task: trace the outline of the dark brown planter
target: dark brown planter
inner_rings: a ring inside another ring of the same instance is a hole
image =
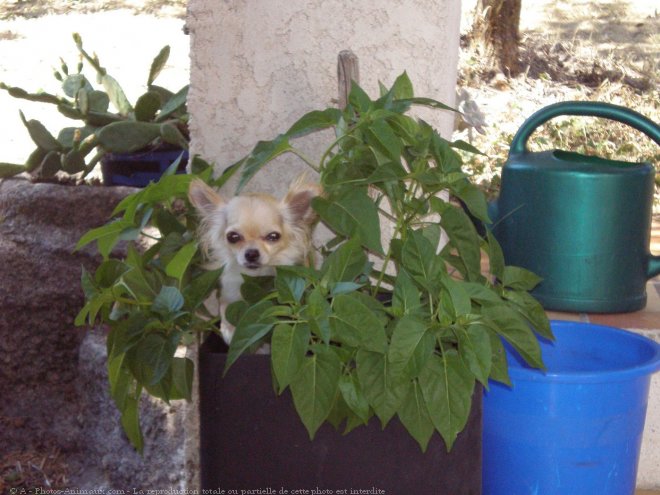
[[[482,449],[481,445],[482,391],[480,387],[474,392],[472,409],[466,429],[460,434],[449,454],[439,436],[434,436],[426,453],[422,453],[418,445],[398,421],[393,419],[384,431],[376,418],[345,436],[329,425],[322,425],[312,442],[295,410],[288,391],[279,397],[274,393],[269,355],[242,356],[232,367],[226,377],[222,377],[226,357],[224,345],[215,335],[202,345],[199,356],[201,477],[201,489],[239,493],[243,490],[266,494],[333,494],[440,495],[481,494]]]

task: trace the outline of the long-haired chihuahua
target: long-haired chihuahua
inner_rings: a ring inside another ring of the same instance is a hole
[[[320,195],[322,190],[319,185],[306,182],[303,177],[292,184],[284,198],[279,200],[270,195],[253,193],[236,196],[227,200],[201,180],[197,179],[192,182],[189,189],[189,199],[201,218],[199,237],[201,246],[207,257],[210,269],[224,267],[221,277],[220,312],[222,320],[221,334],[228,345],[231,341],[235,329],[225,321],[225,311],[228,305],[241,299],[240,289],[243,282],[243,275],[253,276],[267,276],[275,274],[275,267],[281,265],[310,265],[313,257],[312,230],[317,216],[311,206],[312,198]]]

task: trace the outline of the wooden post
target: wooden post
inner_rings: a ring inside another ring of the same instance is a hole
[[[338,60],[338,66],[337,70],[338,74],[338,105],[340,109],[344,109],[347,105],[348,101],[348,97],[351,89],[351,81],[354,81],[359,84],[359,68],[358,57],[350,50],[343,50],[339,53]]]

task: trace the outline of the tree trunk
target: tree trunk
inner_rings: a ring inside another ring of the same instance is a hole
[[[519,56],[519,45],[520,41],[519,26],[522,0],[477,0],[477,10],[473,27],[473,34],[482,40],[486,50],[486,55],[491,57],[499,70],[510,76],[516,76],[521,71]]]

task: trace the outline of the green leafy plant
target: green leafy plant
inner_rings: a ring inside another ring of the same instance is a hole
[[[108,371],[111,395],[121,414],[121,422],[128,437],[134,446],[141,451],[143,442],[138,415],[138,402],[143,391],[165,401],[191,398],[194,364],[188,357],[175,355],[178,347],[192,345],[201,334],[217,330],[217,319],[206,311],[203,303],[217,287],[221,271],[208,271],[203,268],[204,262],[194,237],[197,227],[196,216],[187,201],[188,186],[195,176],[213,185],[220,185],[222,181],[211,181],[211,167],[195,156],[192,165],[197,174],[175,174],[179,164],[176,160],[159,180],[128,196],[114,209],[112,221],[85,234],[80,240],[76,249],[95,242],[104,260],[93,274],[83,270],[81,283],[87,301],[75,319],[76,325],[95,324],[98,320],[108,326]],[[127,255],[122,260],[111,257],[112,249],[120,242],[127,242]]]
[[[319,172],[326,195],[315,199],[312,207],[335,236],[322,247],[319,268],[284,266],[269,281],[246,279],[242,289],[244,300],[229,306],[226,317],[237,327],[227,355],[227,373],[244,352],[269,342],[275,386],[278,394],[289,388],[297,411],[311,438],[326,420],[348,432],[376,416],[384,427],[396,416],[424,450],[434,433],[439,432],[449,450],[467,421],[477,383],[487,387],[490,379],[509,383],[503,340],[509,343],[531,366],[544,367],[536,334],[552,339],[549,323],[540,304],[527,293],[540,279],[524,269],[505,266],[500,248],[492,236],[480,237],[462,206],[442,198],[445,192],[460,200],[474,217],[487,222],[486,198],[467,178],[456,149],[475,151],[468,143],[445,141],[430,125],[405,114],[414,104],[447,110],[446,106],[428,98],[414,98],[411,84],[405,72],[374,101],[358,85],[353,86],[347,108],[309,112],[276,139],[258,143],[254,150],[213,183],[207,170],[201,176],[217,186],[240,170],[239,190],[272,159],[284,153],[293,153]],[[88,303],[78,316],[78,323],[102,321],[110,325],[109,360],[111,387],[133,443],[140,445],[136,401],[141,389],[168,400],[178,396],[175,384],[188,380],[189,364],[174,364],[175,346],[199,332],[217,332],[216,321],[202,317],[204,298],[216,287],[218,272],[204,272],[193,234],[196,222],[184,195],[191,176],[169,177],[122,202],[117,209],[122,218],[84,236],[82,245],[96,240],[104,257],[119,239],[134,239],[148,222],[159,229],[153,246],[142,254],[131,248],[125,261],[107,259],[94,275],[82,275]],[[335,138],[318,160],[311,160],[291,143],[297,137],[324,129],[334,129]],[[178,201],[184,222],[170,210]],[[447,233],[448,244],[440,245],[441,230]],[[489,269],[481,268],[486,257]]]
[[[0,83],[0,87],[13,97],[30,101],[53,104],[63,116],[82,122],[80,126],[63,128],[55,138],[40,121],[33,119],[28,120],[21,111],[20,117],[37,147],[30,155],[24,165],[5,163],[0,163],[0,178],[27,172],[36,177],[48,178],[61,171],[71,175],[80,174],[84,179],[108,152],[124,153],[137,151],[161,143],[167,143],[182,149],[188,149],[188,137],[186,101],[188,85],[175,93],[153,83],[167,63],[170,51],[169,45],[162,48],[151,64],[146,83],[147,91],[139,97],[134,105],[130,103],[120,85],[101,64],[97,56],[89,54],[85,49],[80,35],[74,33],[73,38],[81,57],[75,73],[70,72],[69,66],[62,60],[60,70],[54,71],[54,76],[62,85],[63,96],[43,92],[31,93],[21,88]],[[84,61],[92,68],[96,76],[96,80],[102,89],[97,89],[83,73]]]

